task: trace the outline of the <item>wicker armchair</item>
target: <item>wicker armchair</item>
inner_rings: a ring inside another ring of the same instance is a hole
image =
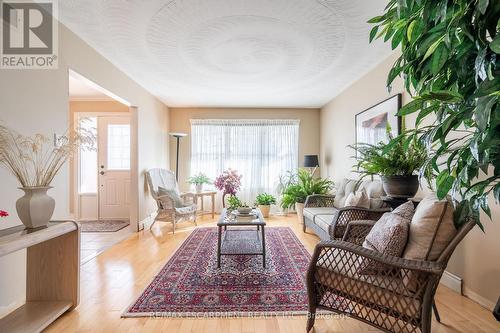
[[[309,299],[309,312],[307,328],[308,333],[313,326],[317,309],[325,309],[338,313],[345,314],[388,332],[431,332],[431,319],[433,306],[438,321],[440,321],[433,299],[440,279],[455,248],[475,224],[474,220],[464,224],[436,261],[426,261],[410,260],[386,255],[364,248],[360,245],[376,221],[355,221],[348,224],[343,240],[337,240],[321,242],[316,247],[307,274],[307,284]],[[361,274],[360,270],[367,261],[382,263],[389,268],[385,271],[376,275]]]
[[[158,208],[157,213],[153,222],[150,226],[150,230],[157,220],[172,222],[173,226],[173,233],[175,233],[176,225],[177,222],[187,220],[192,220],[196,226],[196,210],[195,195],[192,193],[180,193],[177,184],[174,173],[165,169],[151,169],[146,173],[146,177],[151,194],[155,200]],[[183,207],[176,207],[174,197],[167,195],[160,195],[158,189],[160,187],[169,190],[173,190],[180,194],[179,195],[183,203]]]
[[[329,219],[327,226],[322,228],[313,220],[317,217],[312,218],[308,218],[307,213],[304,214],[303,230],[305,233],[307,227],[311,228],[322,240],[342,239],[349,222],[357,220],[377,220],[386,212],[390,211],[390,208],[369,209],[357,207],[351,207],[335,208],[334,204],[335,196],[333,195],[309,195],[305,202],[304,208],[328,208],[332,209],[333,214],[325,211],[324,216],[321,211],[318,212],[319,218]],[[328,228],[328,232],[324,231]]]

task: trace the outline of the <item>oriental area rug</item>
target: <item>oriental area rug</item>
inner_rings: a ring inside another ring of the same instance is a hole
[[[262,268],[262,256],[254,255],[243,255],[223,256],[221,268],[217,268],[217,228],[196,228],[174,254],[136,301],[123,313],[121,317],[175,317],[222,316],[227,315],[240,316],[285,315],[302,314],[307,312],[307,296],[305,276],[310,259],[309,254],[290,228],[286,227],[267,227],[266,232],[266,268]]]

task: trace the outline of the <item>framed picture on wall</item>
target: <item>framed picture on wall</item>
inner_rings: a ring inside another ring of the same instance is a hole
[[[397,112],[401,107],[401,94],[397,94],[355,115],[355,127],[356,143],[363,143],[376,144],[380,142],[388,143],[387,130],[389,128],[394,137],[401,133],[401,117],[397,116]]]

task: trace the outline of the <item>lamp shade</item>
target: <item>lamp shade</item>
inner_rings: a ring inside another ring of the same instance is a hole
[[[304,155],[304,162],[303,166],[306,167],[312,168],[317,167],[319,167],[318,155]]]

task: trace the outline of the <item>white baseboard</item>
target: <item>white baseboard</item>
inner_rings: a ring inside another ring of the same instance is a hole
[[[464,295],[488,310],[493,311],[494,307],[495,307],[495,303],[487,299],[473,291],[468,288],[464,286]]]
[[[493,311],[494,307],[495,307],[495,303],[487,299],[468,288],[463,284],[463,279],[447,271],[445,271],[441,279],[440,283],[444,285],[454,291],[468,298],[477,303],[488,310]]]
[[[149,214],[146,218],[140,221],[139,222],[138,224],[139,230],[142,230],[148,227],[149,227],[150,224],[153,223],[156,212],[152,212],[154,213]]]
[[[463,283],[462,278],[459,277],[447,271],[445,271],[442,276],[440,283],[442,284],[461,295],[463,294]]]

